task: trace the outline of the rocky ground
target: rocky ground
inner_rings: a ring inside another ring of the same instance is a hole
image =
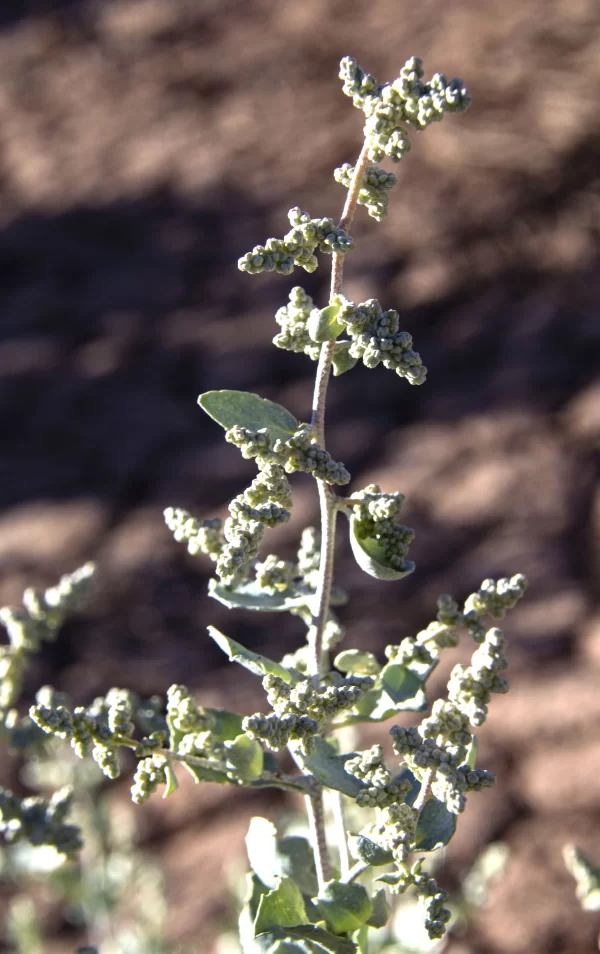
[[[185,556],[165,529],[160,512],[168,504],[188,507],[200,515],[219,513],[252,472],[195,404],[200,391],[229,387],[257,391],[307,418],[314,368],[306,358],[272,349],[273,313],[286,300],[291,280],[274,275],[249,278],[236,271],[236,259],[256,243],[285,231],[287,208],[297,204],[314,214],[338,216],[343,194],[329,173],[360,150],[361,117],[341,94],[336,64],[348,52],[384,81],[413,53],[424,57],[426,70],[464,76],[474,96],[473,109],[419,135],[400,172],[390,215],[380,227],[361,213],[353,230],[358,249],[347,262],[347,296],[397,307],[430,371],[427,385],[413,389],[386,371],[358,370],[333,382],[328,412],[329,448],[352,470],[357,488],[372,480],[406,494],[405,521],[415,528],[416,574],[392,587],[361,575],[341,540],[337,575],[353,596],[345,615],[350,643],[377,651],[427,623],[440,591],[464,596],[485,577],[524,571],[532,583],[527,599],[510,620],[512,691],[497,701],[481,739],[482,762],[500,776],[494,792],[473,797],[445,863],[444,882],[454,887],[486,842],[500,839],[511,849],[507,871],[467,933],[448,949],[479,954],[586,954],[594,950],[599,917],[580,914],[559,850],[573,839],[600,857],[600,624],[598,577],[600,405],[599,157],[600,13],[596,0],[507,0],[503,4],[337,0],[272,3],[266,0],[112,0],[68,3],[3,0],[0,24],[0,602],[16,602],[25,585],[47,582],[91,557],[99,562],[100,588],[87,613],[35,664],[27,691],[51,678],[80,702],[123,682],[148,694],[182,680],[206,699],[255,708],[259,697],[250,676],[228,670],[204,631],[210,621],[254,648],[274,652],[293,647],[301,631],[282,632],[280,619],[228,615],[205,597],[206,566]],[[166,870],[172,936],[192,951],[209,952],[224,915],[223,886],[230,860],[241,857],[248,816],[279,805],[207,787],[142,811],[142,834]],[[301,527],[317,516],[312,486],[300,479],[294,521],[276,536],[280,554],[289,556]],[[326,298],[327,270],[297,280],[321,302]]]

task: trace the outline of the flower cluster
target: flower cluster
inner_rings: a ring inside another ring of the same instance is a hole
[[[44,591],[30,588],[24,592],[22,609],[4,607],[0,609],[0,620],[7,632],[10,645],[0,647],[0,714],[5,715],[4,711],[13,706],[21,691],[22,679],[28,656],[39,650],[43,642],[54,640],[68,613],[76,611],[91,588],[91,583],[95,568],[90,562],[71,574],[63,576],[57,585]]]
[[[370,677],[353,676],[345,677],[332,673],[329,684],[315,687],[311,680],[305,679],[293,686],[273,674],[265,676],[263,682],[268,701],[275,713],[265,716],[259,713],[244,719],[242,728],[252,738],[262,742],[272,749],[277,750],[285,746],[290,739],[300,740],[305,750],[309,752],[311,739],[320,732],[324,724],[330,721],[341,711],[352,708],[374,684]]]
[[[318,360],[321,349],[321,345],[311,341],[307,326],[308,319],[315,306],[312,298],[299,286],[295,286],[290,291],[288,304],[279,308],[275,315],[275,320],[282,330],[273,339],[273,344],[278,348],[298,353],[304,353],[314,360]]]
[[[471,743],[471,727],[478,727],[484,722],[491,693],[508,691],[507,680],[499,674],[508,666],[504,651],[505,640],[500,629],[493,628],[488,631],[483,644],[474,652],[470,666],[456,665],[452,671],[448,686],[448,700],[439,699],[433,705],[431,715],[423,720],[418,727],[409,729],[395,726],[391,731],[395,751],[417,778],[423,782],[427,773],[431,773],[431,792],[454,814],[460,814],[465,809],[467,792],[480,790],[493,784],[495,780],[491,773],[468,765],[468,749]]]
[[[426,379],[427,369],[422,363],[420,355],[412,349],[412,336],[406,331],[399,331],[399,314],[392,309],[384,311],[377,299],[371,299],[358,305],[341,297],[341,307],[336,318],[344,324],[351,341],[348,347],[348,356],[356,361],[361,359],[366,367],[375,368],[381,363],[388,369],[393,370],[400,376],[406,378],[410,384],[417,385],[424,383]]]
[[[38,701],[29,711],[30,718],[42,730],[46,733],[69,741],[75,753],[81,759],[90,754],[106,776],[112,779],[119,777],[120,769],[117,748],[124,740],[128,739],[133,730],[132,718],[134,706],[134,696],[126,690],[112,689],[107,695],[96,700],[88,707],[76,707],[72,711],[64,704],[49,704],[38,695]]]
[[[157,789],[161,785],[166,784],[168,760],[166,756],[156,753],[139,761],[135,773],[131,793],[132,801],[136,804],[143,804]]]
[[[418,57],[411,57],[400,70],[399,76],[391,83],[379,84],[373,75],[364,72],[353,57],[344,57],[340,64],[340,77],[343,81],[343,92],[352,98],[354,106],[362,110],[367,118],[364,130],[369,146],[369,158],[376,163],[387,157],[398,163],[410,149],[410,141],[404,123],[418,130],[426,128],[430,123],[440,121],[447,112],[461,112],[467,109],[471,101],[470,95],[460,79],[448,80],[444,74],[436,73],[428,83],[423,82],[424,73],[422,62]]]
[[[354,242],[348,233],[336,225],[333,219],[327,217],[318,219],[311,218],[310,214],[296,207],[289,211],[288,216],[292,228],[286,234],[283,239],[269,238],[264,246],[258,245],[237,261],[239,269],[250,274],[258,274],[264,271],[275,271],[287,275],[291,274],[295,266],[300,266],[310,273],[318,267],[318,261],[314,253],[317,248],[324,253],[345,253],[354,248]]]
[[[82,847],[81,831],[78,826],[65,822],[73,801],[73,790],[69,787],[64,787],[53,794],[50,799],[39,796],[21,798],[4,788],[0,788],[0,831],[8,843],[24,840],[35,846],[50,845],[58,852],[72,859]]]
[[[180,685],[172,685],[167,692],[167,722],[170,732],[170,749],[178,754],[208,756],[214,752],[215,745],[212,733],[215,723],[215,717],[196,703],[187,687]]]
[[[489,579],[484,580],[479,590],[466,599],[462,612],[451,595],[441,595],[438,600],[438,612],[435,620],[413,638],[407,638],[400,644],[386,647],[386,655],[390,661],[399,663],[415,671],[424,679],[439,661],[439,650],[458,646],[459,637],[457,629],[463,625],[475,641],[481,643],[486,637],[485,616],[489,615],[495,618],[502,618],[508,609],[513,607],[526,591],[527,580],[521,573],[509,578],[503,578],[497,581]]]
[[[368,214],[379,222],[387,215],[388,210],[389,194],[391,190],[397,183],[397,179],[394,173],[387,171],[376,165],[369,165],[365,171],[358,195],[358,203],[366,207]],[[354,168],[349,162],[334,170],[334,177],[337,182],[348,188],[351,184]]]
[[[223,533],[223,521],[217,518],[213,519],[203,520],[194,517],[185,510],[178,508],[167,508],[164,512],[164,518],[176,541],[186,543],[188,551],[191,555],[206,554],[216,563],[225,544],[225,539]]]
[[[345,762],[345,771],[364,782],[366,787],[357,794],[356,801],[359,807],[381,808],[394,804],[400,804],[410,789],[410,782],[403,780],[394,780],[384,762],[384,754],[382,745],[377,744]]]
[[[349,500],[360,500],[360,505],[353,507],[353,517],[357,536],[363,539],[369,538],[377,542],[387,565],[400,571],[406,568],[407,563],[406,558],[410,543],[414,537],[413,530],[397,522],[405,497],[399,492],[388,494],[382,493],[378,485],[372,484],[351,496]]]
[[[256,458],[259,467],[264,468],[270,465],[282,466],[286,473],[306,472],[330,484],[344,484],[350,481],[350,475],[342,463],[334,461],[330,454],[314,441],[311,426],[302,426],[287,440],[273,437],[267,427],[255,431],[245,427],[235,426],[226,432],[226,440],[238,447],[245,458]]]

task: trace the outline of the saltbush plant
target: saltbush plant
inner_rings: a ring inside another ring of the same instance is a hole
[[[427,371],[397,311],[378,301],[352,302],[343,293],[344,264],[354,245],[350,230],[358,204],[379,222],[386,214],[396,177],[376,164],[387,158],[398,164],[411,149],[411,135],[469,106],[470,96],[462,81],[437,73],[426,82],[421,60],[411,56],[391,83],[381,84],[348,56],[339,69],[344,92],[364,115],[364,142],[357,160],[335,170],[334,177],[347,191],[340,222],[295,208],[289,210],[289,230],[254,247],[238,261],[245,273],[314,271],[326,255],[332,260],[328,301],[318,303],[298,284],[276,314],[275,347],[304,354],[317,363],[312,413],[305,424],[280,405],[254,394],[229,389],[201,394],[198,404],[225,432],[225,439],[256,464],[258,474],[230,504],[228,519],[202,519],[174,507],[164,512],[167,526],[191,554],[207,556],[215,564],[209,594],[227,607],[293,615],[306,626],[306,641],[296,652],[275,660],[251,651],[209,625],[209,635],[228,657],[260,678],[267,696],[264,711],[246,715],[200,705],[184,685],[171,685],[164,699],[143,700],[127,689],[114,688],[87,706],[73,707],[63,695],[45,686],[25,717],[16,708],[27,657],[55,634],[65,614],[85,595],[93,571],[87,566],[45,593],[28,590],[21,610],[2,611],[9,640],[0,660],[0,704],[3,729],[16,752],[37,752],[47,736],[66,740],[80,758],[91,757],[110,780],[121,773],[120,750],[129,749],[138,760],[130,795],[140,804],[159,791],[169,797],[178,787],[178,772],[185,769],[197,781],[257,789],[274,787],[305,796],[310,837],[279,834],[267,819],[254,819],[247,840],[251,870],[239,926],[243,954],[350,954],[367,951],[371,933],[387,925],[391,896],[414,892],[430,939],[443,938],[450,918],[446,895],[425,863],[427,856],[448,844],[470,793],[492,786],[495,776],[476,763],[476,730],[485,722],[492,693],[507,692],[505,636],[496,624],[526,591],[524,576],[486,581],[460,605],[449,595],[440,595],[432,622],[415,636],[386,647],[384,660],[371,652],[339,647],[345,631],[335,611],[348,597],[334,582],[334,546],[339,515],[347,519],[353,556],[363,571],[381,581],[400,581],[416,569],[408,554],[414,531],[401,523],[403,494],[382,492],[376,483],[346,493],[352,474],[325,449],[325,406],[330,377],[350,372],[359,363],[397,373],[399,387],[424,384]],[[51,845],[68,860],[82,847],[79,829],[68,820],[72,792],[62,789],[49,798],[20,798],[5,790],[0,793],[0,820],[6,839]],[[268,530],[289,521],[294,500],[289,477],[299,471],[314,476],[320,504],[321,528],[305,528],[293,561],[260,551]],[[458,646],[461,630],[475,643],[471,663],[453,667],[445,696],[429,704],[426,684],[444,649]],[[388,722],[394,756],[385,759],[383,745],[346,752],[347,727]],[[329,793],[335,808],[333,836],[325,824],[324,793]],[[403,713],[424,712],[420,724],[407,729],[400,721]],[[285,772],[278,754],[287,749],[296,769]]]

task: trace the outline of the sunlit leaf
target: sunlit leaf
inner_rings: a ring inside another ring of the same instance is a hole
[[[208,391],[198,397],[198,403],[206,413],[227,430],[237,425],[256,431],[267,427],[272,437],[287,440],[298,429],[299,423],[289,411],[280,405],[253,393],[233,390]]]

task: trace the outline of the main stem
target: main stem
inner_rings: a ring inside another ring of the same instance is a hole
[[[316,687],[329,667],[323,651],[323,636],[328,618],[334,565],[335,532],[337,509],[333,492],[325,482],[318,480],[321,521],[321,554],[319,578],[312,621],[308,636],[310,674]],[[326,398],[335,344],[335,340],[322,345],[316,374],[311,423],[315,440],[323,449],[325,445],[324,427]],[[331,878],[331,865],[326,842],[322,791],[306,799],[320,890]],[[354,217],[360,188],[368,161],[368,144],[365,140],[350,183],[339,227],[348,230]],[[335,251],[332,256],[330,303],[341,293],[345,255]]]

